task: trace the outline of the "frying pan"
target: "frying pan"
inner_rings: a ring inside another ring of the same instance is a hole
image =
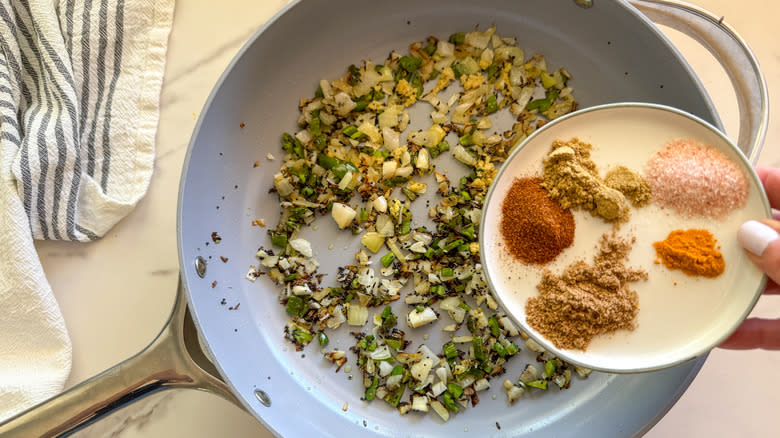
[[[432,415],[402,417],[386,404],[360,402],[362,380],[358,371],[335,373],[313,344],[299,353],[281,338],[286,316],[278,303],[276,287],[263,277],[251,283],[244,278],[258,246],[268,244],[250,221],[262,217],[271,225],[278,214],[278,202],[267,192],[279,163],[266,160],[269,153],[280,156],[279,135],[295,128],[298,98],[311,95],[319,79],[343,76],[345,66],[366,59],[383,60],[391,49],[403,50],[410,42],[496,24],[499,34],[517,37],[526,53],[543,52],[549,65],[564,66],[575,75],[572,84],[581,106],[621,101],[645,101],[678,107],[720,127],[718,116],[701,84],[680,55],[647,17],[690,34],[716,54],[732,79],[740,108],[739,147],[753,162],[759,154],[768,118],[766,83],[751,52],[736,33],[711,13],[673,1],[492,0],[483,2],[440,0],[417,1],[303,0],[288,5],[257,32],[236,57],[213,90],[194,132],[181,178],[178,215],[178,238],[181,281],[172,316],[157,338],[140,354],[0,425],[3,437],[65,436],[136,399],[169,388],[193,388],[215,392],[247,410],[279,436],[640,436],[667,412],[693,380],[706,357],[662,371],[630,375],[592,374],[588,379],[574,381],[570,390],[552,391],[508,407],[498,378],[478,406],[465,410],[444,424]],[[318,231],[307,236],[316,246],[324,273],[347,261],[355,240],[323,221]],[[525,352],[526,357],[514,359],[506,377],[516,378],[520,367],[534,358]],[[332,336],[332,348],[349,348],[348,334]],[[324,248],[331,243],[338,249],[330,254]],[[217,263],[220,256],[228,257],[232,263]],[[217,245],[212,234],[222,237]]]

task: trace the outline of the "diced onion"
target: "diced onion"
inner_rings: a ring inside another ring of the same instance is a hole
[[[362,326],[366,324],[368,317],[368,311],[367,307],[356,304],[348,303],[347,306],[347,321],[348,325],[355,326]]]
[[[408,315],[407,322],[410,328],[415,328],[420,327],[420,326],[431,323],[438,319],[436,313],[429,307],[425,307],[423,311],[419,312],[415,309],[411,311]]]
[[[355,210],[348,206],[344,204],[338,203],[334,203],[332,207],[332,216],[336,222],[339,227],[343,229],[352,223],[357,214]]]

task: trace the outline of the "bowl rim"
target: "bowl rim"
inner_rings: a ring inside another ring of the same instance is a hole
[[[697,123],[719,137],[731,150],[735,152],[742,167],[747,169],[747,176],[751,184],[758,188],[758,192],[766,217],[772,218],[768,199],[762,184],[753,166],[739,147],[721,130],[699,117],[678,108],[661,104],[641,102],[617,102],[597,105],[575,111],[550,121],[532,133],[518,144],[509,154],[494,177],[483,204],[480,223],[484,224],[488,210],[487,206],[491,201],[498,182],[503,176],[508,163],[531,141],[537,136],[569,119],[599,111],[629,108],[634,109],[638,108],[669,112]],[[508,311],[504,301],[494,285],[488,269],[483,269],[485,281],[503,310],[526,335],[541,345],[549,352],[568,363],[598,371],[619,374],[627,374],[657,371],[685,363],[698,358],[706,354],[727,339],[741,324],[748,316],[756,305],[766,286],[769,277],[764,273],[748,305],[734,324],[713,342],[671,361],[648,366],[639,366],[631,368],[611,368],[587,363],[573,357],[565,350],[558,349],[548,340],[539,338],[532,330],[528,330],[527,324]],[[485,227],[479,226],[479,241],[480,261],[484,267],[488,267],[484,243]]]

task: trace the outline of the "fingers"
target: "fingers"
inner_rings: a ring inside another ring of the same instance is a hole
[[[737,330],[725,341],[719,346],[720,348],[737,350],[752,349],[780,350],[780,320],[753,318],[749,318],[743,322]]]
[[[756,171],[764,187],[771,207],[776,208],[780,208],[780,168],[776,168],[756,167]]]
[[[769,219],[763,219],[759,221],[752,220],[743,224],[737,232],[737,240],[747,251],[748,255],[758,268],[765,272],[775,284],[780,283],[780,222]]]
[[[780,227],[780,216],[777,212],[773,212],[773,219],[752,220],[743,224],[738,231],[737,238],[742,247],[746,250],[748,256],[759,269],[766,273],[769,278],[764,293],[769,294],[780,294]],[[743,322],[737,330],[725,341],[721,344],[719,348],[734,349],[757,349],[780,350],[780,319],[749,318]],[[756,167],[756,171],[764,187],[771,207],[776,209],[780,208],[780,169]]]

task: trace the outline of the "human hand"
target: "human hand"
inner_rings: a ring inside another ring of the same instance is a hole
[[[777,214],[773,214],[773,219],[763,219],[759,221],[748,221],[740,227],[737,236],[739,242],[746,250],[748,256],[760,270],[766,273],[769,278],[763,294],[780,294],[780,232],[780,218]],[[780,350],[780,319],[747,318],[740,326],[720,347],[728,349],[760,349]],[[765,189],[771,207],[780,209],[780,168],[755,168]]]

